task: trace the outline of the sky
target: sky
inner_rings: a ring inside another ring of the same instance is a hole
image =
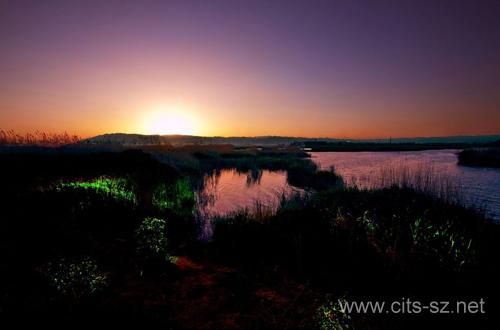
[[[500,134],[500,1],[421,0],[365,1],[347,0],[267,1],[188,1],[111,1],[49,1],[0,0],[0,130],[12,129],[21,133],[37,131],[62,132],[87,136],[111,132],[232,136],[278,135],[312,137],[369,138]]]

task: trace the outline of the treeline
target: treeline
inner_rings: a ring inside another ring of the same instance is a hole
[[[313,142],[308,142],[304,143],[304,147],[316,152],[327,151],[409,151],[430,150],[453,149],[478,148],[483,147],[493,146],[500,143],[499,141],[484,143],[411,143],[413,142],[405,143],[393,143],[389,142],[385,143],[365,142],[347,142],[349,141],[333,142],[315,141]]]
[[[464,165],[478,166],[491,167],[500,167],[500,147],[494,148],[467,149],[460,152],[458,155],[459,164]]]

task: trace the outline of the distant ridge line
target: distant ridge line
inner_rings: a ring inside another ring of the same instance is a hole
[[[266,146],[279,145],[285,145],[309,142],[334,142],[387,143],[389,140],[392,143],[485,143],[500,140],[500,135],[468,135],[441,137],[390,138],[380,139],[351,139],[329,138],[308,138],[304,137],[270,136],[239,137],[237,136],[233,137],[211,136],[213,137],[188,135],[152,135],[129,133],[108,133],[81,140],[79,144],[101,145],[106,144],[131,145],[143,145],[166,144],[178,145],[189,144],[232,144],[237,146],[260,145]]]

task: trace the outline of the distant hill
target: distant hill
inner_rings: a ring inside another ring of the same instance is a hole
[[[500,135],[482,135],[478,136],[459,136],[437,137],[425,137],[403,138],[394,138],[390,139],[393,144],[394,143],[486,143],[500,140]],[[379,142],[388,143],[389,139],[374,139],[370,140],[353,140],[353,142]]]
[[[478,136],[427,137],[405,138],[379,139],[358,139],[312,138],[273,136],[243,137],[207,137],[184,135],[150,135],[117,133],[101,135],[79,141],[79,144],[92,145],[114,145],[135,146],[148,145],[169,144],[174,145],[197,144],[231,144],[237,146],[274,146],[281,145],[300,144],[308,142],[338,142],[349,141],[354,143],[359,142],[386,143],[390,142],[393,143],[485,143],[500,140],[500,135]]]
[[[286,145],[309,141],[326,141],[330,142],[339,141],[336,139],[315,139],[295,137],[268,136],[250,137],[207,137],[184,135],[146,135],[136,134],[114,133],[112,134],[106,134],[82,140],[78,143],[89,145],[128,145],[130,146],[166,144],[176,145],[195,144],[231,144],[237,146],[248,146],[252,145],[267,146]]]
[[[104,134],[89,138],[79,141],[79,144],[107,144],[130,145],[141,145],[164,144],[165,142],[161,135],[149,135],[135,134],[115,133],[110,134]]]

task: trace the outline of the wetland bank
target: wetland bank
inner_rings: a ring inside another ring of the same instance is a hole
[[[3,213],[2,250],[5,255],[2,310],[12,316],[36,315],[46,321],[56,318],[79,319],[112,323],[163,326],[175,328],[281,328],[284,323],[291,328],[355,328],[420,327],[428,321],[409,322],[395,317],[382,318],[376,315],[347,315],[334,306],[338,300],[373,299],[385,300],[402,296],[418,299],[462,299],[482,296],[493,306],[496,302],[491,290],[497,278],[498,224],[454,195],[454,188],[433,182],[435,177],[405,170],[403,176],[391,174],[391,185],[366,187],[361,179],[356,186],[349,169],[365,177],[363,170],[354,166],[361,154],[306,153],[296,148],[238,148],[217,145],[173,148],[161,146],[110,152],[69,149],[1,152]],[[484,317],[461,320],[467,324],[485,324],[491,320]]]

